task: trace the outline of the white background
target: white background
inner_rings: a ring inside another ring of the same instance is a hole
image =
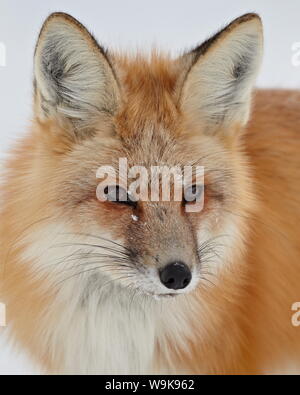
[[[37,36],[43,20],[53,11],[62,11],[72,14],[90,29],[102,44],[111,48],[122,49],[150,48],[154,44],[159,47],[171,51],[174,55],[201,42],[225,24],[244,13],[255,11],[262,15],[265,31],[265,58],[258,82],[258,86],[300,88],[300,68],[292,65],[292,45],[300,41],[300,0],[294,0],[147,0],[24,0],[0,0],[0,40],[6,47],[6,67],[0,67],[0,159],[16,137],[21,135],[27,128],[31,115],[32,69],[32,57]],[[6,331],[0,328],[0,373],[29,373],[35,371],[23,355],[17,353],[9,348],[2,333]]]

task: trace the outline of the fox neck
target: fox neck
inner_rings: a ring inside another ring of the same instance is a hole
[[[63,356],[63,365],[59,370],[64,373],[93,374],[145,374],[151,372],[155,346],[155,335],[154,312],[146,302],[143,307],[140,300],[133,300],[134,296],[119,287],[110,287],[105,294],[100,295],[95,291],[87,295],[60,295],[72,302],[65,306],[65,310],[60,316],[60,320],[50,335],[56,342],[55,348],[58,356],[61,352]],[[59,349],[63,343],[63,350]]]
[[[54,362],[54,366],[59,366],[59,372],[68,374],[154,374],[158,372],[175,373],[180,370],[180,366],[173,367],[172,357],[169,353],[169,340],[175,348],[181,346],[180,342],[187,342],[189,326],[186,327],[180,323],[186,311],[180,300],[176,302],[176,309],[172,300],[166,300],[158,301],[138,295],[131,294],[125,289],[119,286],[112,286],[100,297],[96,290],[88,295],[65,295],[70,302],[65,307],[61,312],[59,320],[49,337],[55,342],[53,353],[58,356],[58,360]],[[59,362],[61,354],[63,363]]]

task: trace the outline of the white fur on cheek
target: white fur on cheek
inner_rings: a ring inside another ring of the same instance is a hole
[[[223,221],[219,220],[217,226],[217,232],[212,230],[210,225],[202,223],[197,233],[198,244],[200,247],[206,243],[208,243],[207,253],[204,247],[202,261],[203,270],[207,270],[215,279],[222,269],[228,268],[233,260],[233,255],[237,253],[237,250],[241,244],[243,237],[241,233],[241,220],[233,216],[229,215]]]
[[[46,273],[50,286],[58,288],[55,305],[50,307],[47,316],[54,325],[46,329],[48,341],[52,345],[54,360],[62,353],[63,361],[61,368],[63,373],[102,373],[112,374],[144,373],[144,369],[149,369],[154,348],[154,328],[151,316],[145,317],[142,309],[137,306],[129,309],[130,299],[120,286],[114,285],[111,276],[113,272],[111,266],[103,269],[103,276],[98,268],[96,277],[90,274],[97,265],[94,257],[93,264],[84,266],[84,259],[80,258],[76,259],[77,254],[97,252],[96,248],[80,246],[87,242],[87,237],[79,235],[75,236],[69,228],[63,224],[52,224],[30,236],[30,244],[25,253],[24,258],[33,262],[33,275],[42,277]],[[106,239],[111,239],[109,234],[100,234]],[[55,314],[63,307],[60,316]],[[89,244],[97,241],[89,239]],[[81,275],[76,273],[89,271]]]
[[[79,248],[83,249],[81,253],[93,252],[93,247],[84,247],[79,245],[87,242],[87,237],[73,234],[69,227],[62,223],[49,225],[32,234],[25,240],[28,244],[23,257],[32,262],[32,276],[46,277],[50,288],[58,287],[54,303],[46,308],[44,320],[40,322],[40,344],[45,348],[44,352],[50,354],[55,366],[59,366],[59,373],[86,374],[132,374],[153,373],[156,368],[155,347],[158,342],[167,358],[169,352],[168,339],[172,339],[174,345],[186,347],[185,343],[187,339],[192,337],[190,319],[196,315],[190,309],[191,301],[187,302],[185,298],[160,302],[134,294],[117,282],[112,280],[114,275],[111,267],[85,273],[78,275],[79,271],[85,271],[84,260],[75,258]],[[166,372],[174,371],[171,364],[158,368]],[[99,236],[110,239],[110,235],[97,232]]]

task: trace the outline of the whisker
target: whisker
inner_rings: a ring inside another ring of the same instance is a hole
[[[108,251],[120,254],[127,257],[129,256],[129,254],[123,251],[121,251],[114,249],[110,247],[95,244],[83,243],[76,242],[74,243],[62,243],[56,244],[50,247],[50,248],[69,247],[77,246],[94,248],[107,250]]]
[[[98,235],[95,235],[87,233],[68,233],[66,234],[72,235],[76,235],[90,237],[94,238],[108,242],[109,242],[126,250],[129,252],[131,252],[131,250],[127,247],[121,244],[116,242],[116,241],[111,240]]]
[[[99,262],[95,261],[91,262],[79,264],[68,268],[66,268],[57,273],[55,274],[58,276],[63,273],[67,271],[70,271],[83,266],[88,267],[86,266],[93,265],[98,265],[94,268],[100,268],[98,269],[106,268],[110,268],[111,271],[119,271],[120,268],[124,269],[132,269],[130,266],[119,264],[116,265],[115,263],[107,264],[108,263],[103,264],[99,264]]]
[[[43,266],[41,264],[35,274],[39,274],[44,271],[45,268],[54,267],[56,268],[60,265],[78,261],[84,259],[87,261],[80,265],[86,265],[90,264],[89,259],[104,258],[109,261],[112,261],[117,267],[122,266],[127,268],[132,269],[131,265],[125,263],[130,261],[127,259],[113,255],[102,254],[96,253],[84,253],[79,250],[72,253],[61,259],[57,262],[48,264]],[[71,270],[74,266],[67,267],[63,270]]]
[[[59,286],[63,283],[64,283],[68,280],[72,279],[72,278],[80,276],[86,273],[94,271],[99,269],[99,266],[95,267],[90,269],[84,270],[66,278],[54,284],[54,287],[58,287]],[[136,275],[132,274],[126,274],[128,275],[121,277],[125,279],[126,278],[133,277]],[[123,270],[125,269],[121,269],[119,271]],[[114,279],[112,280],[116,280],[118,279]]]
[[[34,226],[38,224],[51,218],[52,217],[48,216],[38,220],[25,227],[13,241],[10,246],[7,252],[6,256],[4,260],[2,273],[4,278],[5,274],[5,270],[6,264],[8,261],[10,257],[12,250],[15,246],[21,239],[25,232],[32,228]]]

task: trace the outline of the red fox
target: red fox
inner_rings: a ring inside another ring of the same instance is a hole
[[[0,301],[6,305],[7,321],[12,339],[38,363],[46,374],[262,374],[286,369],[287,364],[297,367],[300,361],[300,330],[295,324],[292,307],[300,298],[300,91],[253,90],[263,54],[263,31],[260,17],[255,14],[244,14],[202,44],[176,58],[155,51],[149,56],[140,54],[130,56],[106,51],[78,21],[63,13],[54,13],[46,20],[39,36],[34,58],[34,115],[29,133],[16,145],[6,165],[2,189],[0,241]],[[203,185],[189,185],[203,200],[203,208],[196,213],[185,210],[194,200],[146,201],[133,199],[120,183],[107,184],[105,201],[97,198],[97,169],[102,166],[116,168],[120,158],[126,158],[130,166],[204,166]],[[109,199],[111,190],[125,199]]]

